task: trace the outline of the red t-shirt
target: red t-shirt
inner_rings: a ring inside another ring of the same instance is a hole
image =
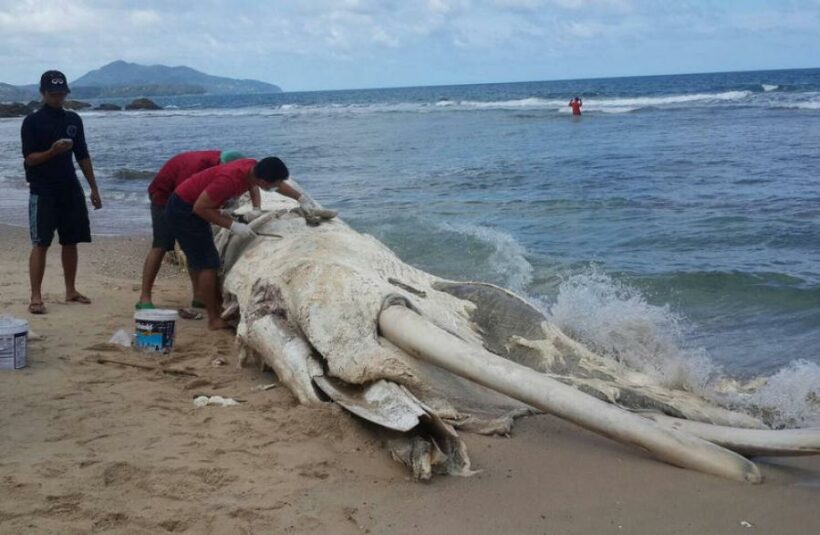
[[[186,203],[193,205],[202,193],[206,192],[211,200],[221,207],[230,199],[240,196],[250,190],[251,186],[247,180],[247,175],[258,162],[254,159],[247,158],[233,161],[229,163],[207,169],[192,176],[186,180],[175,189],[175,193]]]
[[[194,151],[181,153],[173,157],[164,164],[147,189],[153,205],[164,206],[173,191],[186,179],[197,173],[220,164],[221,151],[215,150],[208,151]]]
[[[578,101],[570,101],[569,105],[572,109],[573,116],[574,115],[581,115],[581,112],[582,102]]]

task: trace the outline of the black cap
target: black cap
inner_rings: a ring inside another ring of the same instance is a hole
[[[253,172],[256,177],[267,182],[275,182],[285,180],[289,177],[289,171],[283,161],[277,157],[266,157],[257,162],[257,163],[254,167]]]
[[[59,71],[55,70],[50,70],[43,73],[40,80],[40,92],[60,92],[71,93],[65,75]]]

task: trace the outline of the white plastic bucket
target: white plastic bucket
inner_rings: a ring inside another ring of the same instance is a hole
[[[27,366],[27,345],[28,323],[27,321],[8,316],[2,316],[0,319],[0,370],[10,370],[23,368]]]
[[[134,314],[135,324],[135,336],[134,345],[137,351],[143,352],[170,353],[173,347],[175,332],[175,322],[177,318],[177,311],[168,309],[147,309],[138,311]]]

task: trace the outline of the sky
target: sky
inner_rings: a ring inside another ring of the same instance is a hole
[[[0,81],[15,84],[36,83],[44,70],[57,67],[72,80],[115,59],[145,64],[186,65],[210,74],[240,78],[251,78],[274,83],[288,91],[544,80],[765,69],[820,67],[820,0],[267,0],[122,0],[0,0]]]

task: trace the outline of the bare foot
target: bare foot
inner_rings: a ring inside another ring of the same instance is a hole
[[[91,304],[91,300],[78,292],[74,292],[66,295],[66,303],[70,303]]]
[[[212,330],[230,329],[231,327],[229,324],[220,318],[215,318],[217,319],[209,320],[209,329]]]

